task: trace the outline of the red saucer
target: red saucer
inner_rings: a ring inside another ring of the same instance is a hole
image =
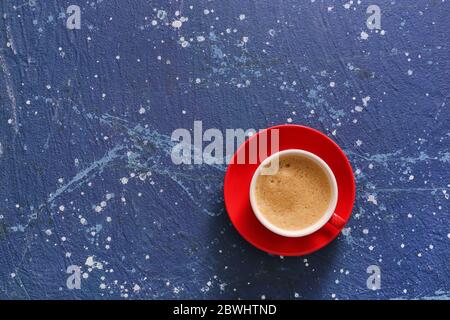
[[[264,159],[259,159],[257,164],[237,164],[237,157],[243,153],[248,156],[249,140],[256,139],[262,133],[258,133],[242,144],[234,155],[225,175],[224,186],[224,196],[226,209],[233,224],[243,238],[258,248],[269,253],[284,256],[299,256],[309,254],[320,249],[337,237],[340,231],[328,223],[323,227],[314,233],[305,237],[293,238],[284,237],[271,232],[261,224],[252,211],[249,196],[250,183],[254,172]],[[312,152],[324,160],[332,170],[337,180],[339,195],[337,206],[335,212],[347,222],[350,217],[355,197],[355,184],[352,169],[348,160],[344,153],[337,144],[321,132],[308,127],[296,125],[279,125],[264,130],[270,137],[270,130],[279,129],[279,151],[287,149],[301,149]],[[271,155],[269,151],[267,156]]]

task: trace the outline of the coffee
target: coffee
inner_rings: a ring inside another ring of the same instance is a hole
[[[314,160],[304,155],[287,154],[271,161],[279,161],[278,165],[279,167],[277,173],[270,175],[259,175],[256,179],[256,183],[254,191],[254,195],[257,207],[263,216],[271,223],[279,228],[286,230],[302,230],[317,223],[325,214],[329,208],[333,193],[331,182],[325,170]]]

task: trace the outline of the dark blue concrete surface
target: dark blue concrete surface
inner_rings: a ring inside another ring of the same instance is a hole
[[[4,0],[0,4],[0,298],[104,299],[109,298],[147,299],[174,298],[312,298],[317,299],[450,298],[450,228],[449,196],[450,130],[449,102],[450,90],[450,1],[150,1],[138,0],[46,1]],[[170,160],[172,131],[178,128],[192,129],[194,120],[203,120],[203,128],[260,128],[289,122],[311,126],[326,133],[345,149],[354,169],[357,185],[357,198],[352,218],[340,236],[328,247],[307,257],[289,258],[268,255],[247,244],[231,226],[223,206],[222,183],[226,165],[175,166]],[[81,7],[81,30],[66,29],[66,8],[73,3]],[[381,30],[369,30],[366,24],[368,5],[378,5],[381,10]],[[373,264],[381,270],[381,288],[375,291],[367,287],[367,268]],[[66,286],[69,266],[81,267],[81,288],[73,290]]]

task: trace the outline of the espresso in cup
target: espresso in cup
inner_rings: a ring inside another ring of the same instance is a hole
[[[293,149],[280,152],[266,159],[260,166],[253,176],[250,193],[251,203],[256,215],[261,222],[272,231],[285,236],[302,236],[307,235],[317,230],[325,224],[333,215],[337,200],[337,186],[335,178],[331,170],[325,162],[317,156],[307,151]],[[264,168],[274,167],[278,170],[270,170],[270,174],[264,174]]]

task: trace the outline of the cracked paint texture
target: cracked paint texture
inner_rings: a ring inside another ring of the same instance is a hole
[[[449,209],[450,175],[450,67],[450,1],[354,1],[146,1],[142,0],[50,1],[0,1],[0,299],[280,299],[450,299],[450,213]],[[338,238],[324,249],[306,257],[289,258],[267,255],[245,242],[232,227],[224,209],[222,191],[226,165],[176,165],[171,162],[171,133],[178,128],[192,129],[194,121],[202,120],[204,129],[251,128],[258,129],[282,123],[309,125],[327,134],[343,148],[352,163],[357,184],[357,197],[351,220]],[[67,7],[73,3],[81,7],[81,30],[66,29]],[[366,8],[374,3],[381,8],[381,30],[368,30]],[[372,264],[381,269],[381,289],[367,289],[367,269]],[[81,289],[68,289],[66,268],[74,265],[81,269]]]

